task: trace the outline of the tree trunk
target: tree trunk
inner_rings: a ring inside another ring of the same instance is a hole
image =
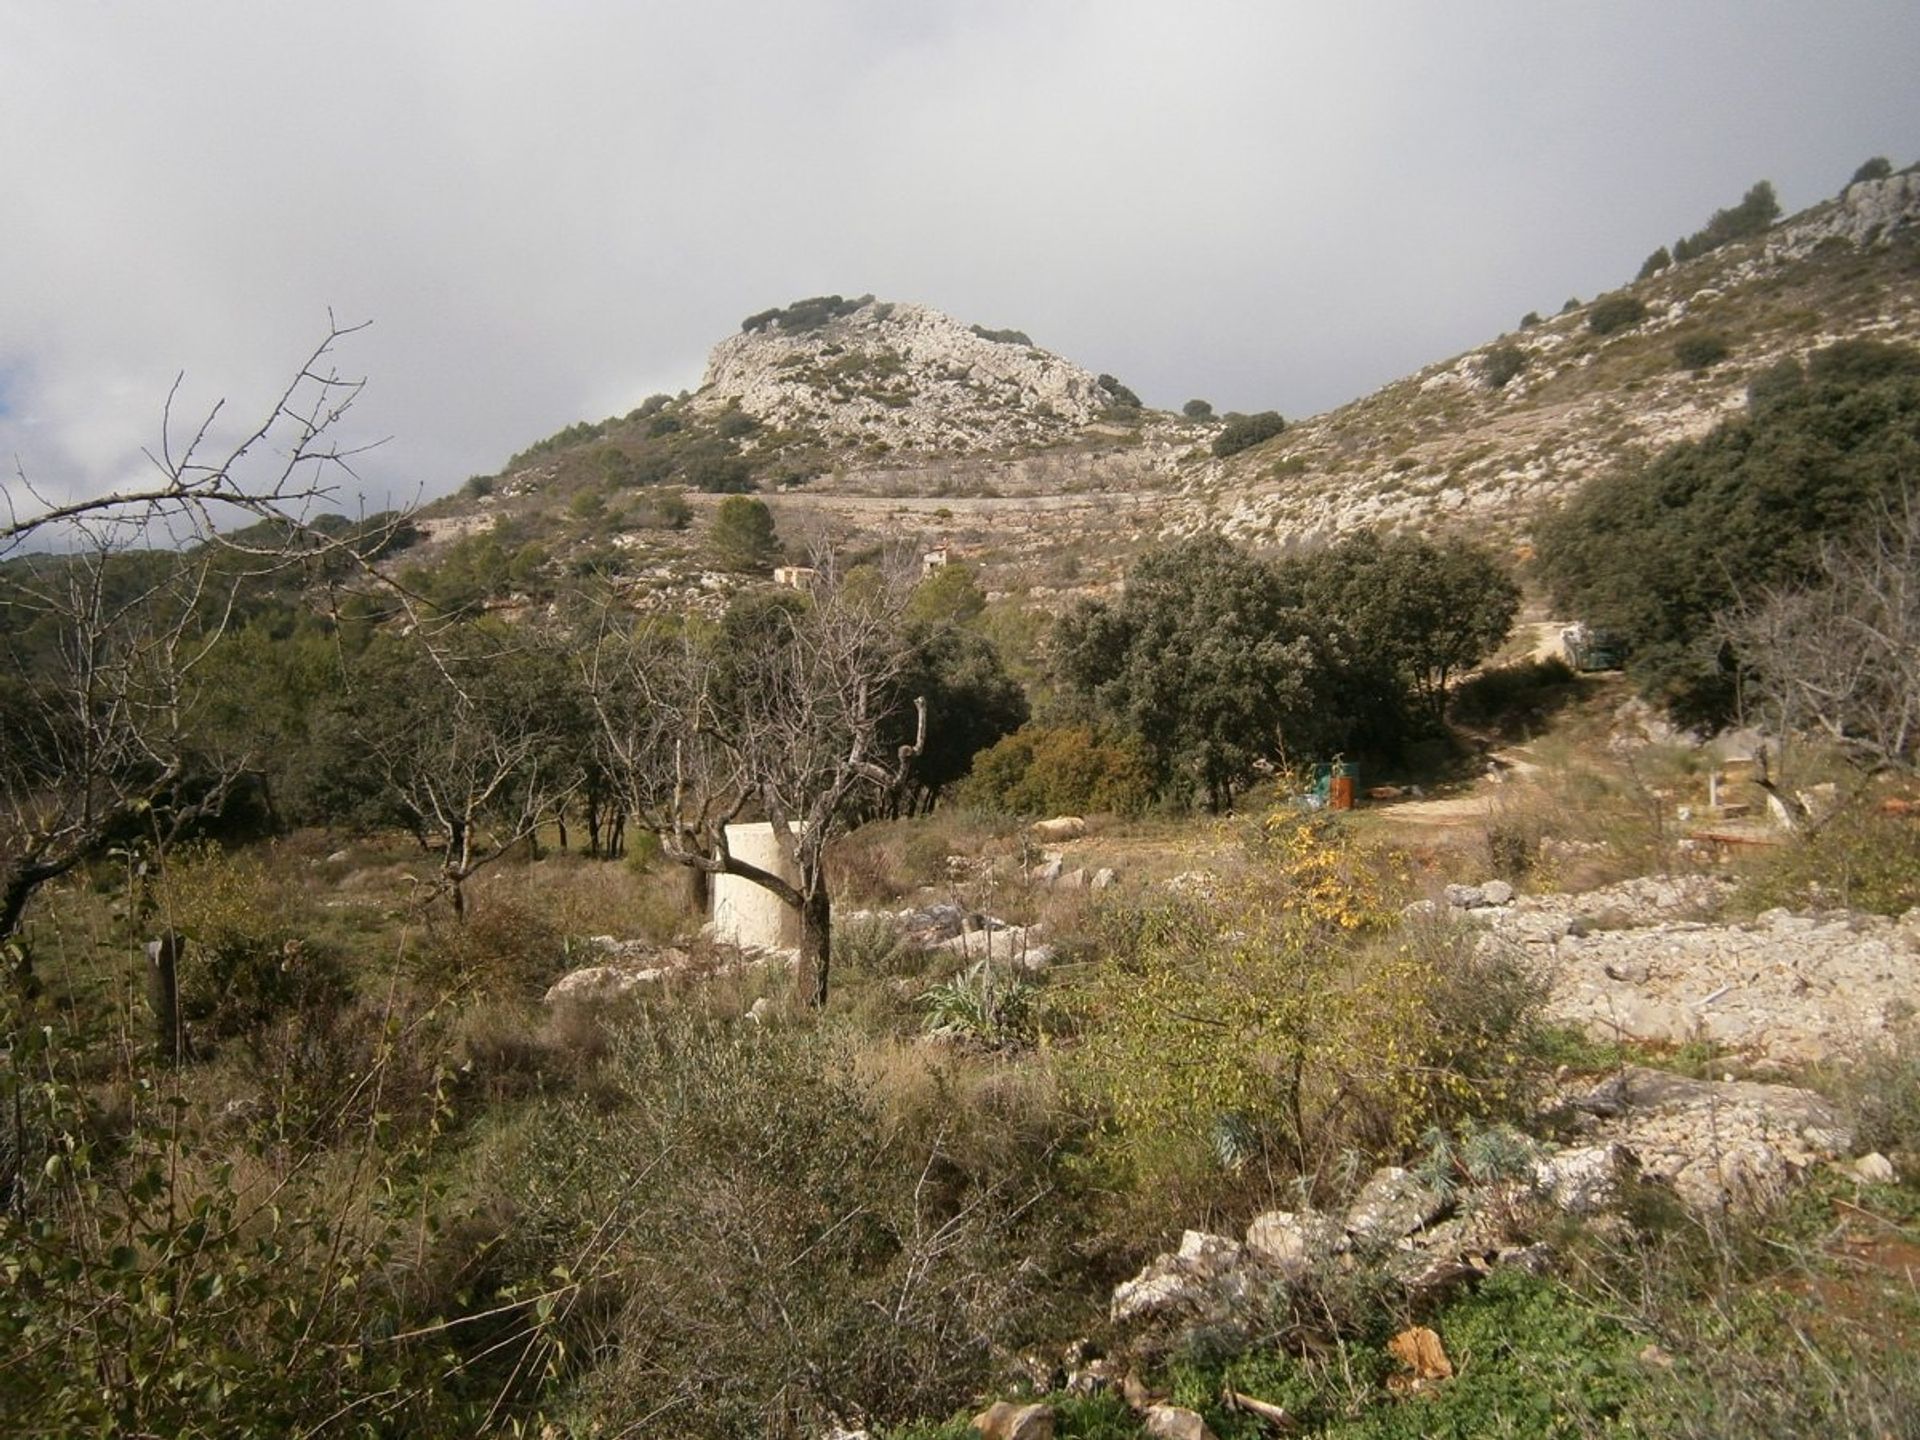
[[[144,945],[148,967],[148,987],[150,1004],[154,1014],[157,1050],[162,1064],[179,1065],[184,1061],[186,1052],[180,1014],[177,971],[181,942],[179,935],[171,931]]]
[[[8,875],[4,888],[0,893],[0,947],[12,946],[12,982],[20,996],[30,997],[38,992],[30,951],[19,935],[26,904],[42,879],[30,868],[24,866]],[[0,948],[0,957],[7,952]]]
[[[711,897],[711,877],[708,872],[696,867],[686,867],[686,903],[691,913],[697,916],[705,916],[709,909]]]
[[[822,886],[804,899],[800,908],[801,928],[799,963],[799,973],[809,989],[809,1003],[816,1008],[824,1007],[828,998],[831,931],[830,898]]]

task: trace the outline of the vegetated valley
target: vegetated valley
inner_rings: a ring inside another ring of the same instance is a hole
[[[908,303],[828,295],[757,313],[717,345],[701,388],[567,428],[414,512],[314,518],[355,388],[332,368],[352,335],[329,335],[263,426],[280,461],[189,451],[152,495],[0,530],[0,1087],[0,1430],[19,1435],[1046,1437],[1920,1434],[1920,1017],[1920,172],[1878,161],[1822,206],[1784,219],[1764,181],[1592,302],[1518,296],[1516,331],[1327,415],[1163,413],[1030,339]]]

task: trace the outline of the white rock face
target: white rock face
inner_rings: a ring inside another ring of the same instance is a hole
[[[1517,946],[1550,982],[1547,1014],[1600,1034],[1675,1045],[1701,1040],[1756,1058],[1793,1066],[1838,1057],[1887,1041],[1909,1010],[1920,973],[1920,910],[1900,919],[1841,912],[1803,916],[1776,909],[1740,923],[1706,923],[1688,916],[1710,907],[1723,888],[1708,878],[1630,881],[1585,894],[1524,897],[1507,910],[1468,912],[1488,925],[1493,944]],[[1597,916],[1609,917],[1608,929],[1589,923]]]
[[[1920,223],[1920,172],[1906,171],[1878,180],[1863,181],[1850,185],[1835,204],[1817,209],[1779,228],[1769,239],[1768,250],[1775,255],[1798,257],[1827,239],[1840,238],[1856,245],[1887,244],[1898,229]]]
[[[765,422],[782,428],[813,428],[833,442],[898,452],[955,452],[1054,442],[1077,434],[1112,403],[1092,373],[1035,346],[986,338],[941,312],[919,304],[870,304],[816,329],[790,334],[776,327],[731,335],[714,348],[696,404],[716,410],[732,403]]]

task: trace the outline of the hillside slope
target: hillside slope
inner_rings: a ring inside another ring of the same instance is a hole
[[[1292,427],[1286,434],[1221,466],[1191,472],[1169,525],[1180,532],[1214,528],[1253,542],[1279,543],[1381,525],[1462,525],[1518,537],[1538,509],[1611,466],[1702,433],[1743,406],[1748,383],[1772,366],[1847,337],[1920,342],[1920,170],[1850,185],[1842,196],[1788,218],[1758,237],[1725,246],[1417,373],[1360,400]],[[1639,303],[1645,317],[1604,335],[1594,325],[1599,306],[1617,297]]]
[[[567,427],[422,516],[429,561],[450,542],[495,528],[505,544],[543,551],[550,574],[597,572],[645,588],[662,604],[713,590],[700,540],[719,493],[752,489],[765,494],[794,553],[823,541],[855,546],[951,544],[982,571],[990,589],[1037,598],[1110,586],[1140,549],[1163,537],[1214,529],[1259,546],[1283,547],[1367,527],[1458,528],[1523,544],[1535,514],[1594,475],[1705,431],[1744,405],[1748,384],[1774,366],[1851,336],[1920,342],[1920,168],[1850,185],[1841,196],[1706,253],[1430,367],[1223,461],[1211,454],[1219,424],[1142,408],[1125,386],[1034,345],[1023,333],[971,326],[923,305],[824,296],[758,314],[716,345],[698,391],[651,398],[626,415]]]

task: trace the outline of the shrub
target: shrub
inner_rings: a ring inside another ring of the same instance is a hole
[[[187,941],[177,972],[181,1013],[195,1033],[215,1038],[252,1030],[287,1010],[341,1002],[348,987],[338,956],[300,936],[286,886],[250,854],[227,854],[208,844],[191,848],[170,860],[153,892],[158,920]]]
[[[836,294],[804,299],[785,307],[776,307],[748,316],[742,323],[742,332],[757,333],[776,328],[787,333],[805,333],[822,328],[831,321],[852,314],[874,300],[872,294],[849,300]]]
[[[1892,173],[1891,163],[1886,157],[1876,156],[1862,163],[1852,175],[1849,185],[1888,178]]]
[[[1390,926],[1392,895],[1373,858],[1358,848],[1347,831],[1288,811],[1268,817],[1254,845],[1257,873],[1204,901],[1173,900],[1109,916],[1105,941],[1110,960],[1086,986],[1077,1073],[1108,1115],[1107,1137],[1137,1188],[1172,1189],[1245,1164],[1270,1177],[1315,1174],[1349,1150],[1376,1157],[1398,1153],[1431,1125],[1503,1108],[1513,1101],[1511,1053],[1538,1000],[1530,980],[1445,928],[1397,932]]]
[[[1578,679],[1564,660],[1552,657],[1487,669],[1465,680],[1450,693],[1447,715],[1454,723],[1474,729],[1492,730],[1507,738],[1518,738],[1536,730],[1573,695]]]
[[[988,810],[1019,815],[1052,815],[1093,812],[1138,813],[1153,800],[1153,788],[1148,767],[1136,745],[1104,739],[1089,727],[1054,727],[1027,725],[976,756],[958,795],[962,803]]]
[[[548,1107],[509,1183],[520,1211],[518,1266],[544,1290],[556,1265],[577,1297],[557,1337],[571,1354],[599,1359],[576,1388],[591,1429],[632,1433],[670,1405],[675,1433],[733,1437],[819,1433],[831,1413],[862,1413],[882,1422],[951,1412],[983,1386],[996,1350],[1028,1341],[1060,1261],[1062,1204],[1033,1202],[1048,1186],[1046,1154],[1062,1138],[1057,1120],[997,1126],[1001,1137],[979,1144],[947,1074],[915,1060],[912,1080],[898,1078],[899,1055],[872,1067],[829,1032],[776,1022],[759,1026],[726,1015],[680,1012],[657,1015],[616,1036],[602,1073],[604,1093]],[[932,1103],[884,1089],[889,1077]]]
[[[1114,408],[1122,410],[1138,411],[1142,406],[1138,395],[1112,375],[1103,373],[1097,377],[1098,387],[1108,395]]]
[[[1674,344],[1673,351],[1677,365],[1690,371],[1701,372],[1727,358],[1731,351],[1728,341],[1719,333],[1701,333],[1682,338]]]
[[[1622,294],[1606,296],[1594,304],[1589,314],[1588,325],[1591,332],[1600,336],[1610,335],[1638,324],[1646,317],[1646,305],[1636,297]]]
[[[1278,412],[1267,411],[1249,415],[1229,414],[1221,431],[1213,441],[1212,452],[1216,458],[1225,458],[1251,448],[1284,432],[1287,424]]]
[[[716,511],[708,541],[711,556],[721,568],[744,573],[765,572],[779,561],[781,549],[771,511],[763,501],[735,495],[722,500]]]
[[[1203,421],[1211,420],[1214,415],[1214,409],[1210,402],[1203,399],[1195,398],[1184,403],[1182,413],[1188,420]]]
[[[1676,242],[1672,250],[1674,261],[1683,261],[1706,254],[1728,243],[1763,233],[1779,216],[1781,209],[1770,181],[1762,180],[1751,186],[1738,206],[1716,211],[1704,228]]]
[[[461,493],[468,498],[477,499],[486,498],[494,492],[496,481],[495,477],[487,475],[473,475],[462,486]]]
[[[568,967],[567,938],[543,915],[513,900],[491,897],[464,924],[439,920],[429,930],[417,958],[420,978],[440,988],[491,997],[537,999]]]
[[[1490,388],[1499,389],[1504,387],[1526,367],[1529,358],[1527,352],[1517,345],[1508,343],[1496,346],[1483,358],[1480,368],[1482,379]]]
[[[1026,332],[1016,329],[990,329],[976,324],[969,327],[971,333],[980,338],[996,343],[1031,346],[1033,342]]]
[[[1543,323],[1542,318],[1537,311],[1529,311],[1519,320],[1519,328],[1524,331],[1535,327]]]
[[[1663,245],[1647,256],[1636,275],[1636,280],[1645,280],[1671,266],[1673,259],[1671,252]]]
[[[1818,828],[1779,848],[1749,877],[1740,894],[1741,907],[1756,911],[1776,906],[1829,908],[1840,907],[1896,916],[1920,903],[1920,824],[1909,817],[1884,815],[1862,802],[1841,810]]]

